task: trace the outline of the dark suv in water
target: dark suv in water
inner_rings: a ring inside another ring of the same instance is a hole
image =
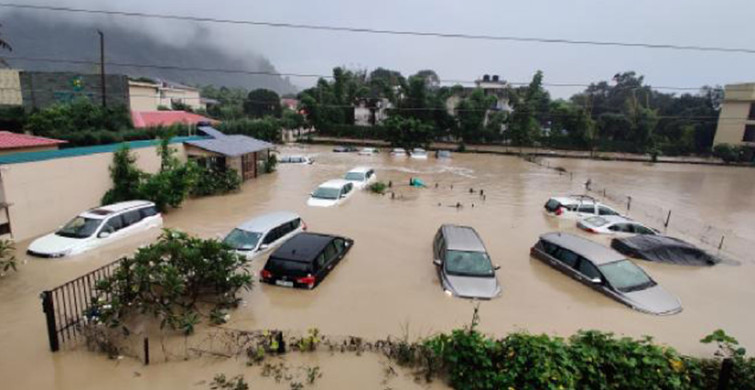
[[[344,237],[314,233],[300,233],[287,241],[271,255],[260,273],[261,281],[268,283],[286,287],[296,287],[312,289],[320,283],[347,253],[353,245],[353,240]]]

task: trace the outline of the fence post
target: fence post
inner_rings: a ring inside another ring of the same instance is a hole
[[[722,360],[721,368],[719,374],[717,390],[726,390],[729,388],[729,384],[731,376],[733,369],[733,362],[731,358],[726,358]]]
[[[143,341],[144,357],[144,364],[149,366],[150,362],[150,358],[149,341],[148,337],[144,337]]]
[[[56,323],[55,316],[55,309],[51,291],[45,291],[41,294],[43,310],[45,314],[46,319],[49,344],[51,351],[55,352],[59,350],[59,342]]]
[[[629,212],[631,208],[631,204],[632,198],[631,196],[627,196],[627,212]]]
[[[722,235],[718,248],[718,250],[721,250],[724,242],[725,237],[726,236]]]
[[[667,216],[665,223],[664,222],[664,227],[667,228],[669,224],[670,220],[671,212],[671,210],[669,210]]]

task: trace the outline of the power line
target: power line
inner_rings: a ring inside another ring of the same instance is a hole
[[[0,7],[31,10],[92,14],[98,14],[114,16],[149,18],[198,22],[261,26],[267,27],[370,34],[428,37],[474,40],[521,42],[616,47],[689,51],[755,54],[755,49],[730,47],[692,45],[662,44],[634,42],[583,40],[556,38],[493,35],[403,30],[395,30],[341,26],[306,24],[252,20],[187,16],[171,14],[159,14],[138,12],[99,10],[68,7],[6,3],[0,3]]]
[[[298,73],[263,71],[254,71],[239,69],[209,68],[151,64],[114,62],[105,62],[106,65],[116,67],[128,67],[183,71],[191,71],[213,73],[240,74],[282,77],[315,78],[333,79],[333,75],[328,75],[312,73]],[[5,57],[6,60],[55,63],[64,63],[84,65],[99,65],[99,61],[40,57],[14,56],[12,57]],[[597,84],[595,83],[551,83],[545,82],[541,85],[549,87],[586,88]],[[658,86],[645,86],[632,89],[640,89],[646,87],[659,90],[690,91],[699,91],[702,87]],[[439,79],[439,81],[444,83],[467,84],[473,84],[481,80]],[[530,84],[530,81],[504,81],[512,86],[525,86]]]

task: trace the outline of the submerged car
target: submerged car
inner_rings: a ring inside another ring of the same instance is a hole
[[[296,287],[312,289],[318,285],[343,258],[353,245],[353,240],[343,237],[331,235],[314,233],[299,233],[287,241],[279,248],[271,254],[260,274],[261,282],[287,287]]]
[[[406,157],[407,155],[406,150],[402,148],[395,148],[391,150],[390,155],[393,157]]]
[[[137,200],[118,203],[100,207],[83,212],[56,231],[33,241],[26,250],[28,254],[39,257],[56,258],[78,254],[122,239],[133,234],[162,226],[163,220],[154,203],[146,201]]]
[[[378,179],[375,173],[374,169],[367,167],[356,167],[345,174],[344,179],[345,180],[353,184],[354,187],[358,189],[363,189]]]
[[[362,148],[358,153],[360,155],[366,156],[373,155],[378,153],[378,149],[371,147],[364,147],[366,148]]]
[[[356,152],[359,150],[355,147],[351,146],[336,146],[333,150],[333,152],[340,153],[345,153]]]
[[[444,224],[440,228],[436,234],[433,243],[434,262],[443,290],[449,295],[466,298],[491,299],[501,294],[501,288],[496,277],[495,272],[499,267],[493,265],[482,241],[476,231],[472,227]]]
[[[421,148],[414,148],[411,152],[410,157],[416,159],[427,159],[428,157],[428,152]]]
[[[577,227],[590,233],[603,234],[608,234],[620,236],[624,236],[641,234],[654,235],[659,233],[656,230],[628,218],[616,215],[606,215],[602,216],[594,216],[585,218],[577,222]]]
[[[437,150],[435,153],[435,157],[438,159],[447,159],[451,158],[451,152],[448,150]]]
[[[539,240],[531,249],[531,255],[588,286],[638,311],[659,315],[669,315],[681,312],[682,308],[680,300],[665,290],[640,268],[620,253],[590,240],[566,233],[555,232],[542,235]]]
[[[691,244],[679,239],[671,237],[658,235],[652,236],[639,236],[623,238],[616,238],[612,240],[611,247],[625,255],[634,258],[650,261],[684,265],[711,266],[718,263],[722,260]]]
[[[280,211],[262,215],[247,221],[235,228],[224,237],[223,242],[231,247],[239,254],[250,260],[256,257],[260,254],[273,248],[279,245],[298,233],[307,229],[306,225],[297,213]]]
[[[560,197],[551,197],[544,206],[547,215],[570,219],[582,219],[590,216],[601,215],[620,215],[619,212],[589,196],[583,195],[571,195]]]
[[[294,155],[290,156],[283,156],[278,158],[278,162],[284,164],[297,164],[306,165],[313,164],[314,160],[306,156]]]
[[[341,204],[353,194],[354,184],[348,181],[340,179],[334,179],[321,184],[316,190],[311,193],[307,203],[308,206],[323,207],[331,207]]]

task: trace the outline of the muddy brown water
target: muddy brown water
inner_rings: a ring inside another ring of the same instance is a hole
[[[755,311],[751,310],[755,293],[755,262],[743,258],[740,266],[722,265],[710,268],[694,268],[639,262],[659,283],[681,298],[685,311],[675,316],[659,317],[633,311],[529,257],[529,248],[541,233],[558,229],[578,233],[573,221],[558,221],[543,215],[543,204],[550,195],[581,192],[585,176],[627,189],[638,200],[663,203],[688,216],[737,227],[743,237],[755,237],[753,218],[755,211],[755,171],[739,168],[569,160],[551,161],[576,173],[573,178],[511,156],[455,154],[450,161],[397,159],[384,154],[370,157],[331,153],[329,147],[282,148],[282,152],[313,155],[317,162],[313,166],[281,165],[276,173],[245,183],[241,192],[225,196],[191,200],[165,216],[166,225],[211,238],[248,219],[268,211],[289,210],[299,213],[312,231],[345,235],[356,240],[352,251],[318,288],[310,292],[259,284],[244,296],[244,305],[233,312],[230,327],[241,329],[277,328],[303,331],[315,327],[329,335],[354,335],[374,339],[409,334],[413,339],[469,324],[473,302],[446,296],[441,290],[431,259],[431,238],[442,223],[470,224],[480,233],[495,263],[501,265],[498,277],[504,289],[500,298],[480,303],[481,330],[499,336],[517,330],[567,336],[581,329],[599,329],[635,337],[648,335],[685,353],[708,356],[713,350],[697,341],[710,331],[721,328],[738,338],[743,345],[755,348]],[[23,253],[29,242],[18,243],[19,271],[0,280],[0,375],[7,389],[168,388],[204,388],[215,373],[244,373],[251,382],[270,388],[288,388],[259,376],[259,368],[246,368],[242,360],[206,358],[145,366],[130,358],[115,361],[78,349],[53,354],[48,351],[44,319],[37,294],[130,252],[158,235],[154,231],[134,237],[123,243],[71,259],[54,261],[29,258]],[[318,364],[325,373],[315,388],[384,388],[385,359],[370,353],[360,356],[319,354],[287,357],[291,365]],[[349,168],[359,165],[374,166],[380,180],[393,182],[396,199],[360,192],[337,208],[311,208],[304,205],[309,192],[325,180],[342,176]],[[414,382],[408,373],[401,371],[390,382],[393,388],[428,388]],[[407,186],[410,177],[421,177],[430,187],[421,190]],[[253,264],[255,272],[263,265],[264,257]],[[477,194],[480,188],[486,193],[484,202]],[[436,381],[429,388],[444,388]],[[589,237],[608,244],[608,239]],[[464,208],[449,207],[459,202]]]

